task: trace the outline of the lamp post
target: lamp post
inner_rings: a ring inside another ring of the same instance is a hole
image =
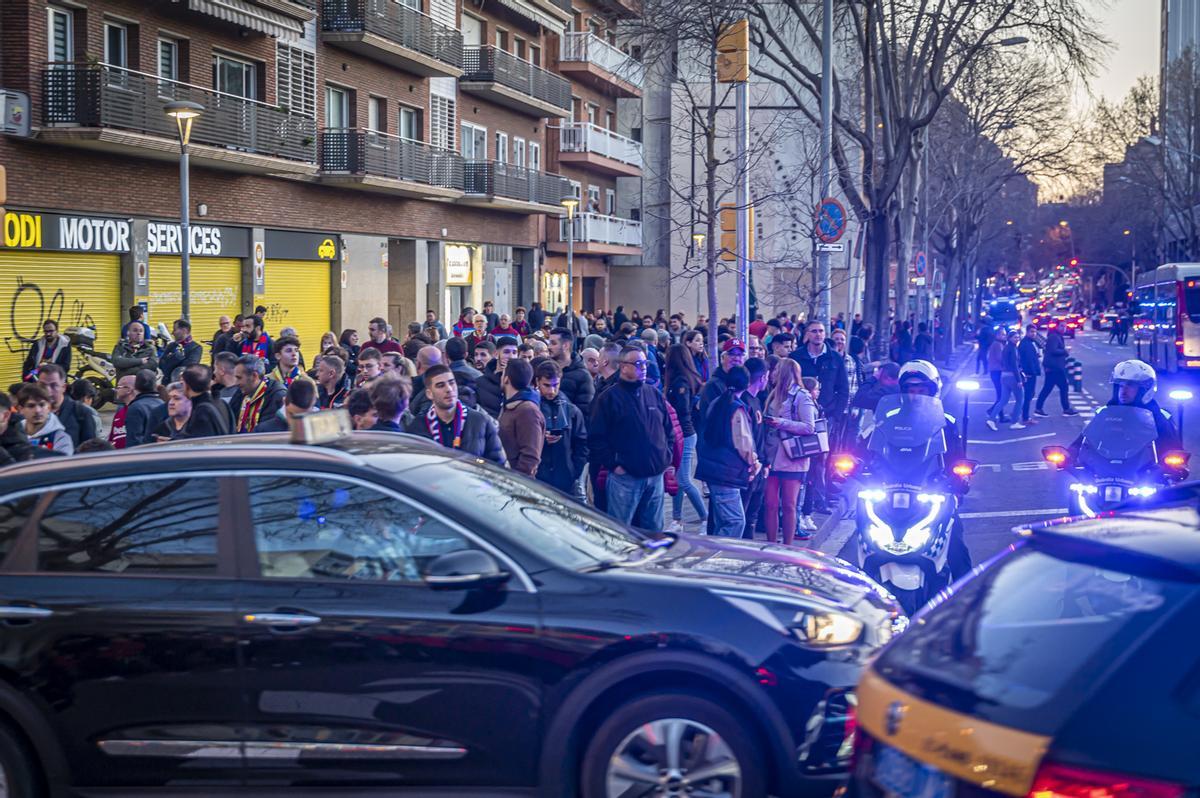
[[[980,389],[980,384],[977,380],[971,379],[964,379],[956,382],[956,387],[963,395],[963,423],[962,442],[964,459],[967,453],[968,443],[969,415],[969,399],[971,394]]]
[[[181,317],[190,321],[190,236],[189,232],[190,188],[189,155],[188,148],[194,122],[204,112],[204,107],[195,101],[179,100],[165,104],[164,109],[167,116],[176,122],[180,141],[181,230]]]
[[[575,318],[572,304],[573,300],[573,221],[574,213],[579,201],[573,194],[562,196],[561,203],[567,210],[567,266],[568,278],[566,302],[568,317],[572,331],[576,330]]]
[[[1123,229],[1123,236],[1130,237],[1131,251],[1130,284],[1129,289],[1132,294],[1136,293],[1136,239],[1133,235],[1132,230],[1128,229]],[[1130,301],[1127,305],[1133,305]]]

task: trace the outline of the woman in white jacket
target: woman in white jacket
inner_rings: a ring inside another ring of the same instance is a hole
[[[790,359],[781,359],[777,367],[774,385],[768,397],[763,420],[767,427],[764,448],[764,462],[770,466],[765,489],[766,525],[768,542],[778,542],[782,512],[783,545],[792,545],[797,534],[797,509],[809,468],[809,457],[793,458],[788,454],[785,439],[814,433],[819,412],[815,400],[804,387],[799,363]],[[804,540],[811,538],[810,529],[807,524],[801,528],[800,537]]]

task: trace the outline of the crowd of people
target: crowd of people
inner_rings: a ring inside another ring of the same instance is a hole
[[[753,537],[757,532],[788,545],[808,539],[818,526],[813,516],[827,512],[826,455],[840,440],[864,430],[881,396],[898,391],[896,362],[868,363],[873,329],[858,318],[803,322],[785,313],[751,322],[746,340],[736,338],[734,319],[719,320],[716,362],[710,362],[707,319],[623,311],[551,315],[537,305],[499,314],[488,301],[478,312],[467,307],[448,329],[432,310],[398,335],[384,318],[370,319],[364,338],[354,329],[326,333],[312,349],[289,328],[268,332],[260,313],[220,318],[218,329],[201,345],[184,318],[173,323],[172,340],[156,347],[138,308],[133,308],[111,357],[117,370],[116,411],[106,432],[94,408],[96,388],[84,379],[68,384],[70,352],[50,319],[26,361],[22,380],[0,396],[0,462],[223,435],[286,431],[303,413],[345,407],[356,429],[417,435],[522,472],[627,523],[650,530],[683,531],[685,502],[694,509],[693,530],[729,537]],[[933,346],[924,325],[896,324],[891,342],[917,328],[904,346]]]

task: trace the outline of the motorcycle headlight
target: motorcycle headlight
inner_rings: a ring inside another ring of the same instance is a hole
[[[864,625],[860,620],[844,613],[800,601],[731,591],[713,591],[719,596],[738,609],[783,634],[793,636],[803,645],[814,648],[832,648],[852,644],[862,637]]]
[[[1142,498],[1150,497],[1157,493],[1157,488],[1153,486],[1136,486],[1130,488],[1128,492],[1132,496]]]
[[[895,539],[891,526],[880,518],[875,507],[876,503],[886,499],[887,494],[880,490],[867,490],[859,492],[859,498],[863,500],[869,522],[868,537],[878,547],[890,553],[900,555],[908,554],[918,550],[927,544],[931,537],[933,524],[940,516],[947,497],[943,494],[931,493],[921,493],[916,496],[917,503],[927,508],[920,519],[906,530],[901,540]]]

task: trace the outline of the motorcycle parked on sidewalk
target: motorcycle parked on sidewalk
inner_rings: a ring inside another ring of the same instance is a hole
[[[65,331],[75,352],[73,359],[76,366],[70,381],[87,380],[97,389],[97,395],[92,406],[99,411],[107,404],[115,401],[116,369],[109,355],[95,350],[96,332],[95,327],[83,326],[67,327]]]
[[[1152,503],[1158,492],[1187,479],[1190,454],[1182,451],[1163,452],[1160,458],[1156,445],[1157,431],[1154,417],[1150,410],[1138,406],[1116,405],[1102,408],[1083,430],[1077,453],[1063,446],[1047,446],[1042,449],[1043,458],[1059,470],[1068,473],[1068,514],[1092,517],[1123,505]]]
[[[855,561],[858,567],[890,591],[910,615],[953,581],[948,555],[950,538],[958,524],[959,504],[966,478],[974,474],[975,462],[963,461],[952,464],[951,476],[947,475],[946,417],[940,399],[911,393],[883,396],[875,413],[876,424],[868,440],[865,458],[838,455],[833,465],[857,500]]]

